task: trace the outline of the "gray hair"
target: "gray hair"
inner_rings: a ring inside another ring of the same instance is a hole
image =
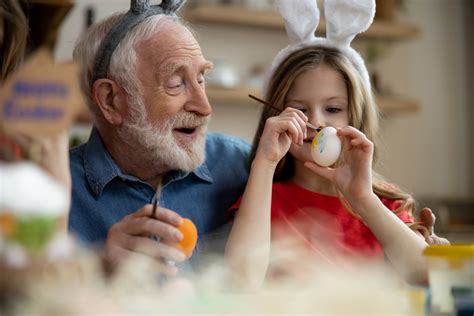
[[[130,98],[141,98],[141,88],[137,77],[136,68],[136,63],[137,59],[136,48],[139,43],[147,40],[160,31],[164,23],[167,21],[175,22],[188,28],[178,17],[160,14],[151,16],[146,19],[134,28],[127,32],[114,52],[111,59],[109,70],[109,79],[113,80],[125,89]],[[87,105],[91,111],[96,121],[101,114],[92,97],[93,75],[93,71],[96,55],[101,42],[113,26],[118,21],[125,15],[125,12],[115,14],[93,26],[78,40],[74,49],[73,54],[74,60],[80,64],[80,86],[85,98]],[[138,102],[130,102],[132,105]]]

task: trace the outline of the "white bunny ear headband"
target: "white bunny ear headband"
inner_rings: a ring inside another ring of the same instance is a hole
[[[363,59],[350,45],[357,34],[363,32],[368,29],[373,20],[375,13],[375,0],[325,0],[324,4],[326,23],[326,38],[322,37],[316,37],[315,32],[319,23],[320,15],[316,0],[277,0],[277,5],[280,13],[283,17],[290,44],[276,55],[268,72],[264,86],[264,94],[266,95],[270,79],[279,65],[289,56],[293,53],[302,49],[313,46],[320,46],[338,49],[348,58],[359,72],[367,87],[371,87],[369,75]]]

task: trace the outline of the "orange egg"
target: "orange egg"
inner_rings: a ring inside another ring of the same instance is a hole
[[[2,234],[8,237],[8,236],[12,236],[15,232],[17,227],[16,228],[17,225],[15,217],[12,213],[6,212],[8,213],[4,213],[0,214],[0,234]]]
[[[196,244],[198,237],[197,229],[193,222],[190,219],[184,218],[183,221],[178,228],[182,233],[183,235],[183,239],[178,243],[177,247],[183,251],[187,257],[191,256]]]

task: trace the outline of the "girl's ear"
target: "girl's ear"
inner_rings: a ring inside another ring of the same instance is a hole
[[[315,38],[315,32],[319,22],[320,14],[317,5],[316,0],[278,0],[277,3],[278,9],[285,21],[285,27],[291,45],[303,41],[310,40]]]
[[[107,122],[113,125],[121,125],[128,109],[127,94],[115,81],[108,79],[99,79],[94,82],[92,89],[92,95],[95,102]]]
[[[324,7],[325,16],[327,25],[326,30],[326,36],[329,41],[337,45],[345,46],[349,46],[352,41],[357,34],[363,32],[368,29],[373,20],[375,13],[375,0],[326,0]]]

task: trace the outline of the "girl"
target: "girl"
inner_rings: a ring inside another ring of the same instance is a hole
[[[248,281],[257,283],[262,281],[268,264],[270,236],[272,240],[291,237],[302,242],[319,257],[331,262],[336,258],[370,258],[382,260],[386,257],[400,274],[410,283],[427,284],[427,266],[421,252],[427,245],[421,235],[408,227],[413,221],[414,202],[411,197],[394,186],[387,183],[372,170],[375,142],[378,125],[377,108],[371,91],[365,66],[359,55],[355,56],[351,48],[335,45],[328,41],[316,38],[300,40],[276,56],[266,88],[265,100],[281,110],[281,114],[270,108],[264,108],[253,145],[251,170],[247,186],[242,198],[233,208],[235,212],[234,223],[226,249],[226,258],[234,265],[239,265],[241,271]],[[316,131],[306,128],[307,121],[318,127],[332,126],[338,129],[337,133],[343,143],[343,150],[338,162],[330,168],[323,168],[312,162],[310,147]],[[328,25],[328,38],[331,33],[329,21],[337,15],[327,5],[325,9]],[[309,4],[305,10],[296,10],[299,14],[303,12],[318,13],[307,9],[314,5],[314,1],[298,1],[294,6]],[[289,30],[288,16],[284,16],[286,21],[288,34],[298,34],[298,30]],[[252,253],[255,245],[266,245],[256,251]],[[291,12],[291,8],[280,8],[280,12]],[[313,32],[299,32],[313,36]]]

